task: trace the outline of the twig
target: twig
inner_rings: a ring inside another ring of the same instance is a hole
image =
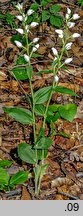
[[[21,189],[19,188],[14,190],[13,190],[9,192],[9,191],[4,194],[5,197],[14,196],[22,194],[21,193]]]
[[[75,196],[74,196],[70,194],[66,193],[62,191],[58,191],[58,195],[59,194],[66,196],[75,200],[78,200],[80,198]]]

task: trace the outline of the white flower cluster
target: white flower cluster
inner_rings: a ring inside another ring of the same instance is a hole
[[[30,26],[29,24],[28,26],[26,22],[28,17],[29,16],[34,13],[34,10],[30,9],[29,9],[25,15],[23,12],[23,4],[18,3],[16,6],[16,7],[19,11],[21,15],[18,15],[16,16],[18,20],[22,22],[22,20],[24,24],[25,22],[25,27],[23,24],[24,28],[23,26],[24,29],[20,28],[17,28],[16,31],[22,35],[28,33],[31,27],[32,28],[33,28],[37,26],[39,24],[36,22],[31,22]],[[39,38],[36,37],[36,39],[35,37],[31,43],[31,46],[33,44],[32,50],[31,51],[31,55],[34,51],[35,53],[39,47],[39,44],[35,44],[39,41]],[[23,46],[21,42],[16,40],[14,41],[16,45],[18,48],[22,48]],[[27,62],[31,61],[30,60],[30,56],[29,56],[26,54],[24,54],[24,58],[26,61]]]
[[[69,29],[75,26],[75,23],[70,21],[71,19],[76,20],[80,18],[80,16],[76,13],[72,15],[74,16],[71,16],[71,12],[70,8],[67,8],[66,21],[67,26]],[[59,29],[57,29],[54,31],[58,34],[59,38],[64,39],[65,33],[64,34],[63,30]],[[53,46],[52,50],[55,57],[54,60],[56,60],[58,56],[58,52],[57,51]],[[72,42],[70,42],[66,44],[65,47],[66,50],[70,50],[72,45]],[[67,58],[64,63],[64,64],[68,64],[73,60],[72,56],[71,58]],[[79,33],[75,33],[70,37],[73,38],[77,38],[81,35]]]

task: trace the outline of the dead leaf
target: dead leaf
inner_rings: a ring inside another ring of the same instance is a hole
[[[32,200],[30,194],[27,190],[25,186],[23,186],[22,189],[22,193],[21,200]]]

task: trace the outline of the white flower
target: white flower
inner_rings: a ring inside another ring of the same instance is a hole
[[[79,33],[75,33],[71,36],[74,38],[76,38],[80,37],[80,34]]]
[[[67,20],[70,18],[70,14],[67,13],[65,17],[66,17],[66,21]]]
[[[33,22],[29,25],[32,27],[35,27],[39,24],[37,22]]]
[[[16,40],[14,41],[17,46],[17,47],[21,48],[22,47],[22,43]]]
[[[55,57],[54,60],[55,62],[57,59],[57,57]]]
[[[58,29],[56,30],[54,31],[59,34],[63,34],[63,30]]]
[[[72,42],[70,42],[66,44],[66,47],[65,45],[66,50],[70,50],[72,45]]]
[[[74,21],[75,20],[76,20],[80,18],[80,17],[77,13],[72,15],[74,16],[72,17]]]
[[[39,48],[39,44],[36,44],[34,48],[33,46],[32,52],[38,51],[36,50]]]
[[[24,32],[23,29],[19,28],[15,30],[17,31],[21,34],[25,33]]]
[[[63,38],[63,34],[59,34],[59,38]]]
[[[18,10],[22,10],[23,6],[23,4],[18,3],[16,6],[16,7]]]
[[[59,81],[59,77],[56,75],[54,78],[55,82],[58,82]]]
[[[35,43],[39,41],[39,38],[34,38],[32,42]]]
[[[32,14],[33,12],[34,14],[34,10],[30,9],[27,11],[27,14],[28,16]]]
[[[71,12],[70,8],[67,8],[67,14],[71,14]]]
[[[56,50],[53,46],[52,51],[55,56],[57,56],[58,53],[57,48]]]
[[[23,17],[21,15],[17,15],[16,18],[21,21],[23,20]]]
[[[24,54],[24,59],[27,61],[25,62],[29,62],[30,59],[28,55]]]
[[[27,17],[23,12],[23,19],[25,23],[27,19]]]
[[[25,29],[27,32],[28,34],[29,30],[29,25],[27,25],[26,24]]]
[[[62,38],[63,38],[63,30],[58,29],[54,31],[57,33],[58,33],[59,37]]]
[[[73,59],[74,58],[68,58],[65,60],[65,64],[69,64]]]
[[[73,22],[67,22],[67,26],[70,28],[74,27],[75,25],[75,23]]]

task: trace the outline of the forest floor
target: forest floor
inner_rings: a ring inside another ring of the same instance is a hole
[[[54,134],[53,141],[53,146],[49,150],[46,160],[49,164],[49,167],[47,171],[42,180],[41,189],[40,194],[38,198],[40,200],[52,200],[83,199],[83,133],[83,125],[82,127],[83,119],[83,103],[82,96],[83,76],[82,78],[83,70],[83,41],[82,37],[78,37],[75,41],[70,52],[70,56],[73,55],[73,61],[68,67],[68,73],[65,73],[62,69],[62,73],[60,75],[60,84],[71,89],[77,93],[81,97],[77,98],[71,96],[59,94],[60,93],[53,94],[52,101],[61,104],[70,103],[74,102],[78,107],[77,114],[74,119],[72,123],[61,119],[56,122],[54,131],[58,133],[63,132],[68,134],[71,136],[68,138]],[[24,126],[14,120],[4,113],[3,106],[15,106],[28,107],[24,95],[20,86],[21,85],[28,94],[29,90],[29,86],[27,85],[27,81],[20,81],[20,85],[12,76],[9,72],[11,68],[13,68],[16,59],[19,52],[18,48],[11,42],[11,37],[16,34],[16,31],[8,25],[8,23],[1,21],[0,26],[0,93],[0,160],[5,159],[13,159],[13,163],[11,167],[6,169],[11,175],[15,173],[20,170],[32,169],[32,167],[23,163],[18,160],[17,153],[17,147],[20,142],[30,142],[32,130],[31,126]],[[44,60],[41,58],[33,59],[33,64],[35,71],[43,70],[44,69],[48,69],[52,60],[52,55],[50,51],[53,46],[56,47],[60,45],[55,33],[55,28],[51,27],[47,21],[38,27],[36,32],[35,30],[32,37],[37,34],[40,39],[40,47],[38,50],[38,54],[42,54],[44,56]],[[32,200],[36,199],[34,193],[34,184],[30,179],[26,184],[18,185],[15,190],[8,192],[0,192],[0,200]],[[57,3],[61,5],[62,7],[61,13],[63,14],[67,7],[80,15],[80,19],[72,30],[72,32],[79,32],[82,36],[83,26],[83,11],[81,6],[78,6],[74,0],[70,1],[62,1],[54,0],[52,4]],[[45,73],[42,77],[34,76],[33,82],[33,86],[34,90],[38,89],[40,86],[43,87],[51,83],[51,77],[46,74]],[[3,14],[9,12],[13,15],[16,15],[16,12],[10,0],[1,0],[0,7]],[[37,131],[41,127],[42,119],[38,117],[36,124]],[[30,7],[31,1],[26,1],[26,8]],[[47,124],[46,134],[48,134],[49,129]]]

